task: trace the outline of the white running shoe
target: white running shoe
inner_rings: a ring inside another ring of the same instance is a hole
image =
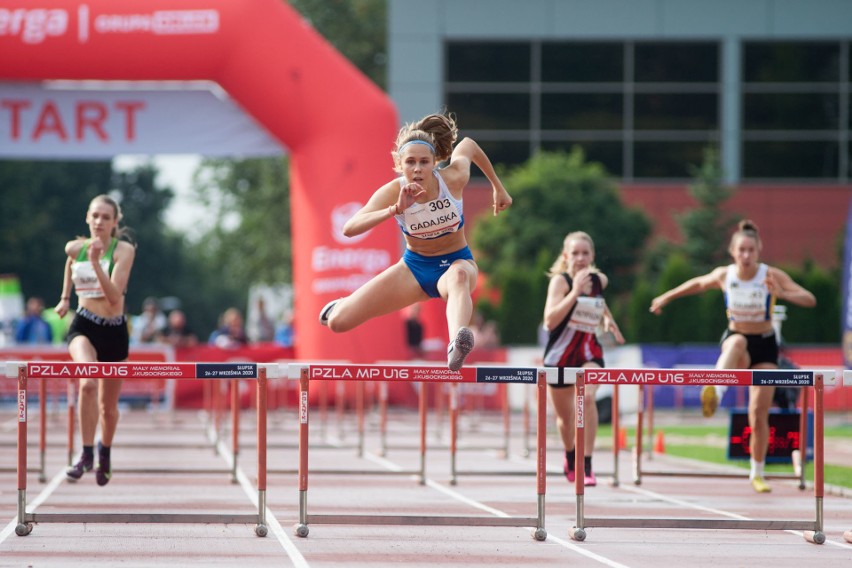
[[[321,311],[319,317],[319,321],[321,325],[328,326],[328,319],[331,312],[335,306],[340,300],[340,297],[326,304]]]
[[[458,331],[456,337],[448,346],[448,366],[450,370],[457,371],[462,367],[465,359],[472,350],[474,346],[474,336],[472,331],[466,327],[461,327]]]

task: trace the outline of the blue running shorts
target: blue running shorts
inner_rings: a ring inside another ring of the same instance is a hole
[[[460,259],[473,260],[473,254],[467,246],[451,254],[436,256],[425,256],[406,249],[402,259],[411,271],[423,290],[432,298],[440,298],[437,286],[438,281],[454,261]]]

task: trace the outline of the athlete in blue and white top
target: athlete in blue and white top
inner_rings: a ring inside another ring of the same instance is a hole
[[[457,136],[457,127],[453,117],[442,114],[433,114],[403,127],[398,134],[393,155],[396,170],[403,175],[376,190],[365,206],[344,224],[343,234],[351,237],[365,232],[390,218],[395,219],[405,238],[406,248],[403,258],[345,298],[333,300],[320,312],[320,322],[335,332],[346,332],[375,317],[390,313],[430,298],[441,298],[445,301],[449,337],[453,338],[448,347],[448,367],[458,371],[473,346],[473,334],[469,327],[473,311],[471,296],[477,281],[477,268],[464,236],[463,190],[469,180],[471,164],[476,164],[492,184],[494,215],[511,206],[512,200],[497,176],[488,157],[474,140],[466,138],[454,146]],[[448,159],[450,164],[439,170],[437,164]]]
[[[751,220],[742,220],[731,238],[729,251],[734,261],[732,265],[718,267],[706,275],[693,278],[653,299],[650,312],[659,313],[673,299],[698,293],[715,288],[724,292],[729,324],[721,339],[721,352],[716,364],[716,369],[755,369],[778,368],[778,345],[771,319],[772,309],[777,299],[804,307],[815,307],[816,300],[812,293],[793,281],[791,277],[782,270],[759,262],[759,252],[762,245],[756,225]],[[750,477],[754,490],[762,494],[771,490],[764,478],[763,468],[768,448],[769,434],[768,418],[775,387],[769,386],[751,386],[749,394],[749,421],[752,432],[750,437],[751,469]],[[715,412],[720,396],[720,389],[707,386],[702,389],[701,397],[704,416],[710,416]]]

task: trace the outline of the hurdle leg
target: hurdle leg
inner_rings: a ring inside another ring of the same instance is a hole
[[[78,391],[77,386],[77,379],[68,379],[67,384],[67,466],[71,466],[73,462],[74,443],[76,420],[75,421],[77,395]]]
[[[799,448],[793,452],[792,458],[794,469],[794,474],[799,478],[799,489],[803,491],[806,487],[806,474],[807,450],[808,430],[807,419],[809,403],[809,388],[802,388],[800,408],[799,437]]]
[[[502,400],[504,435],[504,440],[503,455],[504,459],[509,459],[510,435],[510,413],[508,391],[508,385],[502,382],[498,387]]]
[[[434,386],[435,398],[434,409],[435,419],[435,437],[436,441],[441,441],[443,434],[443,420],[446,385],[439,383]],[[426,389],[426,383],[423,383],[423,388]],[[425,392],[422,392],[422,396],[426,396]]]
[[[239,415],[240,411],[239,390],[239,379],[231,379],[231,408],[232,430],[232,483],[237,483],[237,465],[239,450]]]
[[[619,384],[613,386],[613,394],[611,402],[611,419],[613,438],[613,476],[612,487],[619,487],[619,432],[620,426],[619,407]]]
[[[309,393],[309,372],[307,368],[301,370],[299,382],[300,388],[299,441],[299,463],[298,467],[299,487],[299,521],[294,530],[296,536],[304,538],[308,536],[309,532],[307,517],[308,462],[308,421],[309,411],[308,407]]]
[[[212,413],[211,417],[212,431],[210,436],[213,447],[214,454],[218,452],[218,445],[220,433],[220,406],[221,384],[218,379],[214,379],[212,387],[211,406]]]
[[[576,523],[570,533],[571,538],[578,541],[584,541],[586,537],[584,513],[584,473],[585,443],[584,439],[585,427],[585,386],[584,371],[581,370],[577,372],[575,388],[575,413],[576,417],[575,436],[575,469]]]
[[[22,365],[18,367],[18,418],[17,441],[17,523],[15,531],[18,536],[25,536],[31,533],[33,527],[32,523],[26,522],[26,500],[27,478],[27,379],[26,366]]]
[[[456,460],[457,452],[458,418],[459,414],[458,409],[458,384],[450,384],[449,408],[450,424],[450,466],[451,468],[450,485],[457,485],[457,467]]]
[[[323,440],[327,440],[328,406],[328,395],[329,385],[328,381],[320,381],[319,401],[320,423],[321,437]]]
[[[420,474],[419,481],[420,485],[425,485],[426,481],[426,440],[427,434],[426,430],[427,426],[427,408],[426,391],[427,383],[420,383],[419,410],[420,432]]]
[[[529,393],[529,389],[524,389],[523,416],[523,438],[524,442],[523,447],[523,457],[529,457],[531,452],[530,441],[530,434],[531,426],[530,422]]]
[[[268,528],[266,524],[267,492],[266,493],[267,475],[267,400],[268,392],[267,369],[264,365],[259,368],[256,387],[257,397],[257,456],[258,462],[257,466],[258,506],[258,523],[255,529],[257,536],[264,537],[268,534]]]
[[[634,485],[641,485],[641,470],[642,448],[642,435],[644,415],[643,409],[644,405],[644,395],[646,386],[642,385],[639,389],[638,397],[636,442],[636,446],[633,450],[633,469]]]
[[[40,414],[39,418],[40,432],[39,441],[40,459],[38,480],[42,483],[46,483],[46,445],[47,415],[47,379],[41,379],[39,382],[39,402]]]
[[[389,390],[387,382],[381,382],[379,385],[379,398],[380,420],[380,455],[384,458],[387,454],[388,449],[387,438],[388,404]]]
[[[364,456],[365,436],[365,390],[366,386],[364,381],[360,381],[355,385],[356,389],[356,409],[358,433],[358,438],[357,455],[359,458]]]
[[[807,541],[817,544],[823,544],[826,539],[824,531],[823,501],[824,497],[824,399],[824,392],[823,374],[814,376],[814,400],[815,404],[814,419],[814,489],[816,512],[815,531],[804,531],[804,537]]]
[[[546,465],[546,406],[547,402],[546,375],[545,371],[539,369],[536,389],[537,397],[537,414],[536,445],[537,465],[536,469],[537,483],[537,526],[532,536],[535,540],[542,541],[548,537],[545,526]]]
[[[653,385],[648,385],[646,392],[647,397],[646,400],[647,409],[646,413],[647,421],[647,427],[646,442],[647,448],[646,457],[649,461],[653,460],[654,436],[655,425],[654,416],[654,389]],[[676,392],[681,392],[679,388]]]
[[[335,406],[338,431],[337,435],[339,440],[344,440],[346,434],[344,425],[345,399],[346,394],[345,389],[345,385],[343,381],[336,381],[335,386]]]

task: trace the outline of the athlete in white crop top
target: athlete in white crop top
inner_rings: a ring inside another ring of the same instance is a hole
[[[721,350],[716,369],[741,369],[778,368],[778,347],[771,319],[772,307],[777,299],[805,307],[816,306],[815,297],[780,269],[760,263],[758,257],[762,245],[756,225],[749,220],[743,220],[730,240],[729,251],[734,261],[733,265],[717,267],[709,273],[689,280],[653,299],[650,312],[659,313],[671,300],[716,288],[724,292],[729,321],[721,343]],[[749,386],[749,422],[752,432],[750,439],[751,465],[750,480],[755,491],[762,493],[772,490],[764,479],[763,469],[769,441],[769,425],[768,418],[775,387],[769,386]],[[704,416],[711,416],[715,411],[724,389],[705,385],[702,390],[701,397]]]
[[[463,191],[469,179],[471,164],[476,164],[493,185],[494,215],[510,207],[512,200],[496,174],[488,157],[474,140],[466,138],[454,146],[458,129],[451,116],[436,113],[402,127],[398,135],[393,154],[396,170],[403,175],[387,183],[375,191],[364,206],[344,225],[343,234],[352,237],[363,233],[393,217],[403,231],[407,247],[403,258],[345,298],[333,299],[320,312],[320,322],[336,333],[348,331],[375,317],[397,311],[415,303],[437,296],[445,300],[449,339],[453,338],[448,347],[448,368],[458,371],[473,346],[473,335],[469,327],[473,311],[471,295],[477,281],[477,268],[462,231],[463,217]],[[437,164],[448,159],[450,163],[438,172]]]
[[[125,293],[135,256],[135,245],[119,238],[123,232],[119,227],[121,212],[118,203],[107,195],[99,195],[91,201],[86,215],[91,237],[71,240],[65,245],[66,259],[61,298],[55,309],[61,318],[69,312],[72,284],[78,294],[78,307],[68,333],[68,349],[73,362],[121,362],[128,358],[129,337],[125,314]],[[111,477],[111,447],[119,416],[118,403],[122,381],[117,379],[92,379],[84,378],[79,381],[78,416],[83,448],[82,454],[78,462],[66,470],[66,479],[72,482],[79,480],[85,473],[94,469],[98,485],[106,485]],[[94,458],[95,435],[99,424],[101,431],[97,464]]]

